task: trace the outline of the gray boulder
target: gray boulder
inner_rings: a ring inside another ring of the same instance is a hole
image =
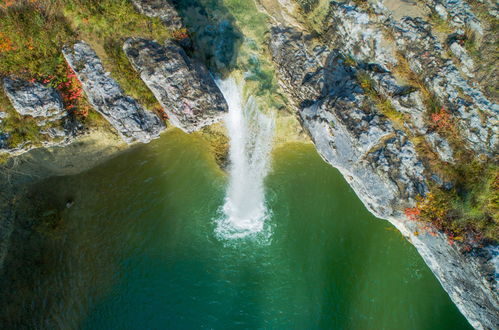
[[[205,67],[189,58],[184,50],[171,41],[167,41],[164,46],[154,41],[140,38],[130,38],[125,42],[124,47],[125,52],[135,69],[139,72],[142,79],[154,94],[165,110],[172,124],[187,132],[191,132],[220,121],[229,109],[224,98],[210,74]]]
[[[53,88],[49,87],[37,82],[29,82],[21,79],[6,77],[3,81],[4,89],[6,94],[17,112],[24,116],[40,117],[41,119],[56,120],[62,118],[67,114],[65,110],[59,93]]]
[[[177,29],[183,28],[184,25],[180,16],[176,10],[168,1],[164,0],[132,0],[133,4],[138,11],[144,15],[150,17],[159,17],[164,24],[170,28]]]
[[[131,143],[136,141],[146,143],[158,137],[165,128],[164,122],[157,117],[154,113],[147,111],[134,99],[126,95],[116,81],[110,77],[109,73],[105,71],[100,60],[93,49],[82,40],[70,48],[68,47],[64,48],[63,53],[67,61],[75,72],[82,85],[90,103],[114,127],[125,142]]]

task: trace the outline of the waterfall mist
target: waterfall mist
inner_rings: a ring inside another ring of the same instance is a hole
[[[245,103],[242,94],[242,86],[239,86],[233,78],[229,78],[217,82],[229,106],[229,112],[226,118],[226,124],[230,141],[229,146],[229,156],[230,162],[229,173],[230,177],[221,217],[217,222],[216,232],[219,237],[227,239],[244,237],[261,233],[264,229],[265,221],[269,216],[265,200],[264,180],[269,170],[269,166],[271,153],[274,128],[274,119],[260,111],[254,97],[250,96]]]

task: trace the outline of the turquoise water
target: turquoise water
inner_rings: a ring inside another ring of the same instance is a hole
[[[32,327],[102,329],[387,329],[470,329],[468,323],[453,304],[415,250],[388,222],[376,219],[367,211],[337,171],[322,161],[311,145],[289,144],[274,151],[272,170],[266,181],[267,202],[272,215],[268,221],[267,236],[238,240],[218,240],[214,233],[227,182],[227,176],[217,168],[201,138],[196,135],[187,135],[175,130],[150,144],[136,148],[86,173],[72,177],[51,178],[38,186],[38,194],[52,194],[52,205],[63,205],[68,198],[74,200],[72,208],[59,210],[61,224],[49,233],[43,231],[44,242],[37,276],[14,289],[18,313],[10,318],[11,325],[21,318]],[[28,285],[38,288],[30,291],[19,289]]]

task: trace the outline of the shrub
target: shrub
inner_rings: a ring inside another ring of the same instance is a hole
[[[460,163],[454,169],[454,180],[455,184],[452,189],[447,190],[437,186],[431,187],[431,191],[425,198],[419,197],[415,208],[406,208],[405,213],[408,219],[427,223],[432,228],[446,233],[450,240],[466,241],[467,243],[480,244],[486,241],[499,242],[499,167],[493,163],[481,162],[475,160],[468,164]]]

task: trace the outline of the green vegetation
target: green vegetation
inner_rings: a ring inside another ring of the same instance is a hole
[[[319,1],[320,0],[297,0],[298,3],[302,11],[306,14],[310,12],[318,5]]]
[[[80,38],[90,43],[98,53],[106,67],[121,84],[127,93],[143,102],[148,107],[159,106],[152,95],[128,62],[121,47],[125,37],[140,36],[163,41],[171,36],[171,32],[165,28],[158,18],[152,19],[138,14],[129,0],[38,0],[36,1],[19,1],[0,9],[0,76],[15,75],[28,79],[50,76],[60,77],[60,68],[64,61],[61,51],[64,45],[70,45]]]
[[[121,48],[126,37],[139,36],[163,41],[173,35],[157,18],[152,19],[139,14],[129,0],[20,0],[0,2],[0,78],[13,75],[28,80],[44,82],[60,91],[65,107],[88,126],[106,126],[105,121],[89,106],[73,73],[69,71],[61,51],[65,45],[71,45],[78,40],[83,40],[91,44],[102,60],[105,67],[120,84],[127,94],[135,98],[147,108],[159,111],[160,105],[132,67]],[[38,145],[42,139],[35,119],[18,115],[13,109],[2,88],[0,88],[0,110],[5,111],[10,115],[0,125],[0,130],[10,134],[9,146],[14,147],[28,142]]]
[[[71,29],[67,20],[60,11],[60,5],[54,1],[35,2],[31,1],[17,1],[16,3],[0,10],[0,76],[14,74],[29,79],[39,76],[56,75],[58,66],[64,61],[61,51],[63,45],[73,42],[76,36]]]
[[[415,215],[414,219],[430,224],[434,228],[446,233],[452,243],[455,240],[470,244],[481,244],[488,241],[499,242],[499,167],[495,164],[479,161],[475,159],[468,164],[457,162],[455,166],[450,167],[453,177],[454,186],[450,189],[444,189],[436,185],[431,187],[431,191],[425,198],[421,198],[414,210]]]
[[[447,21],[440,16],[436,11],[432,10],[431,15],[430,13],[429,19],[432,24],[432,29],[436,32],[441,34],[445,36],[445,37],[453,33],[453,29],[452,28]]]
[[[430,192],[425,198],[421,198],[416,208],[406,210],[410,217],[432,225],[433,227],[446,233],[452,242],[456,240],[475,244],[485,240],[499,242],[499,169],[496,160],[478,156],[466,147],[467,144],[459,132],[459,123],[445,108],[425,85],[422,77],[411,69],[407,60],[402,54],[398,54],[398,65],[392,69],[398,76],[419,89],[426,108],[426,125],[436,131],[448,141],[454,152],[455,164],[443,163],[421,135],[408,134],[415,146],[419,156],[425,163],[432,173],[438,174],[443,180],[452,184],[452,188],[446,188],[436,184],[430,185]],[[387,116],[393,120],[393,116]]]
[[[158,18],[148,18],[138,13],[129,0],[69,0],[63,2],[63,14],[71,24],[74,31],[78,31],[78,38],[86,41],[94,48],[103,62],[105,67],[120,84],[127,94],[135,98],[142,104],[148,108],[161,108],[151,91],[150,91],[130,64],[123,51],[122,46],[126,38],[138,36],[153,39],[162,42],[172,36],[172,32],[165,27]]]
[[[0,111],[7,112],[7,117],[3,119],[0,125],[0,133],[7,133],[9,136],[7,143],[9,147],[14,148],[22,144],[29,142],[35,145],[39,145],[41,140],[39,129],[34,119],[30,117],[22,117],[15,111],[2,88],[0,88]]]
[[[126,92],[144,106],[149,109],[158,109],[162,107],[149,89],[141,79],[132,66],[122,49],[123,41],[115,39],[107,38],[104,44],[104,49],[107,56],[104,59],[106,67],[111,69],[112,75]]]
[[[3,120],[2,125],[2,131],[9,134],[9,138],[8,143],[9,147],[14,148],[28,142],[32,145],[36,146],[40,144],[42,139],[36,120],[34,118],[27,116],[20,116],[16,111],[11,111],[6,119]]]

